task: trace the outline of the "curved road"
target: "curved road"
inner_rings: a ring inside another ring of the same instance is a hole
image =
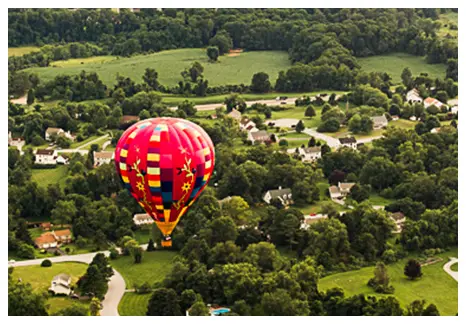
[[[452,271],[451,268],[452,265],[458,262],[458,259],[456,258],[451,257],[449,262],[448,262],[443,266],[443,270],[447,273],[454,279],[457,281],[458,281],[458,272],[456,271]]]
[[[100,312],[101,316],[119,316],[118,311],[118,305],[125,292],[126,286],[124,279],[119,272],[114,269],[114,275],[110,278],[108,290],[102,303],[103,308]],[[48,258],[54,263],[63,262],[79,262],[89,264],[98,252],[92,253],[73,255],[68,255]],[[36,265],[40,265],[45,258],[41,259],[37,259],[21,261],[18,261],[13,264],[9,265],[14,267]],[[107,257],[109,256],[110,251],[102,251]]]

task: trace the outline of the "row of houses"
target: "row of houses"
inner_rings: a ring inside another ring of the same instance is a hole
[[[46,165],[67,164],[69,163],[69,159],[61,155],[59,156],[57,151],[53,149],[37,149],[35,153],[35,164]],[[104,164],[109,164],[114,158],[114,152],[100,151],[102,152],[93,152],[94,158],[94,166],[97,167]]]
[[[62,229],[64,230],[59,230],[48,232],[43,233],[33,241],[38,249],[46,249],[59,247],[62,244],[66,244],[72,242],[72,235],[70,229]]]
[[[433,105],[440,109],[444,106],[448,106],[447,104],[442,102],[435,98],[431,97],[424,99],[420,96],[419,91],[414,88],[407,92],[406,99],[409,103],[423,103],[424,107],[424,108],[428,108],[429,106]],[[451,108],[451,112],[454,114],[458,114],[458,106],[454,104]]]

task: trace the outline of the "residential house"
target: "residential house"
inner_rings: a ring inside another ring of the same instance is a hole
[[[59,295],[69,295],[71,292],[71,276],[67,274],[61,273],[54,277],[53,277],[49,291],[52,291],[54,294]]]
[[[11,132],[9,132],[8,143],[9,146],[14,146],[19,148],[25,145],[25,141],[24,139],[19,137],[17,138],[13,138],[11,134]]]
[[[313,147],[299,148],[299,154],[302,158],[302,161],[305,162],[311,162],[315,161],[320,158],[321,158],[321,147],[317,146]]]
[[[58,154],[55,150],[43,149],[38,149],[35,154],[35,163],[37,164],[48,165],[52,165],[57,163]]]
[[[40,224],[41,229],[44,230],[50,230],[52,225],[50,222],[44,222]]]
[[[283,190],[281,186],[278,189],[274,190],[270,190],[265,193],[263,197],[263,200],[268,204],[270,204],[270,201],[274,198],[278,198],[284,206],[288,205],[293,204],[291,189],[289,188],[283,188]]]
[[[356,137],[346,137],[344,138],[339,138],[340,146],[340,147],[343,146],[348,147],[353,149],[357,149],[357,142],[355,138]]]
[[[396,230],[393,231],[393,233],[401,233],[404,224],[406,220],[406,218],[404,214],[400,212],[397,212],[390,214],[390,217],[394,222],[396,226]]]
[[[451,113],[456,114],[458,114],[458,107],[456,104],[455,106],[451,107]]]
[[[52,233],[55,237],[58,243],[61,244],[66,244],[71,242],[72,240],[72,234],[70,230],[71,229],[63,229],[65,230],[60,230],[52,231]]]
[[[54,235],[50,232],[46,232],[41,235],[34,240],[35,245],[40,249],[44,249],[53,248],[57,247],[58,243]]]
[[[328,215],[318,214],[314,214],[310,215],[305,215],[304,218],[303,222],[301,224],[300,228],[306,230],[310,227],[310,225],[316,222],[327,219],[328,217]]]
[[[242,116],[241,112],[240,112],[234,108],[233,108],[231,112],[226,115],[238,121],[240,121],[242,117]]]
[[[264,130],[260,130],[262,131],[248,132],[248,140],[249,140],[253,143],[251,144],[260,143],[264,143],[270,140],[270,135]]]
[[[435,128],[432,128],[430,132],[435,134],[440,132],[441,130],[441,128],[439,127]]]
[[[417,103],[415,102],[422,103],[423,101],[423,100],[419,93],[417,89],[414,88],[407,92],[406,98],[407,102],[412,103]]]
[[[120,119],[120,126],[122,126],[134,123],[139,121],[141,119],[137,116],[129,115],[123,115]]]
[[[256,124],[250,119],[248,117],[244,116],[245,117],[242,117],[239,124],[240,126],[240,130],[245,130],[249,132],[255,132],[259,130],[256,128]]]
[[[342,199],[346,197],[349,193],[351,189],[355,184],[356,183],[346,183],[338,182],[338,186],[332,186],[329,188],[329,192],[331,199]]]
[[[138,214],[135,214],[133,217],[133,221],[135,225],[139,226],[147,224],[151,224],[155,222],[154,221],[151,216],[146,213],[142,213]]]
[[[429,97],[424,100],[424,107],[427,108],[432,105],[434,105],[438,108],[441,109],[441,107],[445,105],[445,104],[438,100],[434,98],[430,97]]]
[[[381,115],[383,116],[377,116],[371,117],[371,118],[373,122],[373,128],[376,129],[380,129],[385,127],[388,125],[388,121],[385,115]]]
[[[62,164],[66,165],[69,164],[69,158],[65,157],[66,156],[59,155],[56,160],[57,165],[58,164]]]
[[[94,158],[94,166],[97,167],[104,164],[109,164],[114,158],[114,152],[108,151],[110,152],[104,151],[100,151],[102,152],[93,152]]]
[[[390,117],[393,119],[391,120],[395,121],[399,120],[399,116],[398,115],[394,115]]]
[[[53,135],[59,136],[63,136],[71,140],[74,140],[74,136],[68,131],[66,132],[62,129],[60,128],[48,127],[45,132],[45,138],[47,141],[51,141]]]

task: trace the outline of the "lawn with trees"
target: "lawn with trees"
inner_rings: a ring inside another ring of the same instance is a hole
[[[118,306],[118,311],[120,316],[145,316],[147,310],[147,306],[149,301],[151,297],[151,293],[143,294],[139,294],[132,292],[128,292],[123,295],[123,297]]]

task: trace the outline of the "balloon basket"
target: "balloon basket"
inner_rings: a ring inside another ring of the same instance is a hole
[[[172,242],[171,240],[169,241],[162,240],[161,244],[163,248],[164,247],[170,247],[172,246]]]

